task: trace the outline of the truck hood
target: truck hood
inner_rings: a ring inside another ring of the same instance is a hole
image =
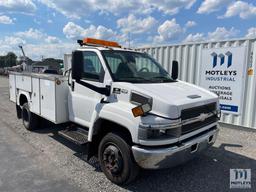
[[[218,102],[218,98],[215,94],[195,85],[191,84],[181,81],[166,83],[142,84],[128,84],[126,88],[130,87],[130,91],[136,92],[145,95],[149,96],[153,98],[152,112],[158,115],[171,118],[176,118],[180,116],[181,110],[194,107],[211,103]]]

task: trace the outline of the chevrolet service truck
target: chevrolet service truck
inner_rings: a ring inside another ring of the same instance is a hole
[[[172,61],[172,73],[170,75],[157,61],[145,53],[139,52],[121,47],[119,43],[89,38],[79,40],[80,48],[72,52],[72,67],[63,75],[10,72],[9,78],[10,88],[10,100],[16,103],[17,117],[21,118],[26,129],[31,130],[38,128],[38,124],[42,118],[57,124],[63,124],[63,129],[58,134],[77,144],[85,146],[88,159],[93,156],[98,157],[101,168],[108,179],[117,184],[125,184],[130,182],[138,175],[139,168],[150,169],[168,168],[186,162],[212,146],[216,139],[218,132],[219,106],[218,97],[213,93],[194,85],[178,80],[178,62]]]

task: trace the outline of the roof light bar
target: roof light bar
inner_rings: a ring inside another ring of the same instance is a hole
[[[83,45],[91,45],[111,47],[122,47],[116,42],[103,40],[91,38],[84,38],[83,41],[81,40],[76,41],[82,46]]]

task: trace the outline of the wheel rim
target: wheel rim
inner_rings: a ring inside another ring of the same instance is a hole
[[[107,171],[113,175],[118,175],[122,172],[123,168],[123,158],[121,152],[115,145],[111,144],[104,149],[103,154],[103,160],[104,166]]]

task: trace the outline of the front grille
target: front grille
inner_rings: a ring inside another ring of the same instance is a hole
[[[184,120],[185,120],[197,117],[204,113],[206,114],[213,113],[216,111],[216,103],[211,103],[209,104],[200,106],[182,110],[181,115],[181,119]],[[211,124],[218,121],[218,117],[215,115],[209,117],[203,121],[200,121],[188,124],[182,126],[181,131],[181,135],[183,135],[199,129]]]
[[[216,103],[211,103],[209,104],[200,106],[187,109],[182,110],[181,113],[181,119],[184,120],[200,116],[201,113],[208,113],[212,112],[216,110]]]
[[[184,124],[181,128],[181,135],[183,135],[197,130],[213,123],[217,121],[218,119],[219,118],[215,115],[213,116],[212,116],[204,120],[205,121],[200,121],[193,123],[185,125]]]

